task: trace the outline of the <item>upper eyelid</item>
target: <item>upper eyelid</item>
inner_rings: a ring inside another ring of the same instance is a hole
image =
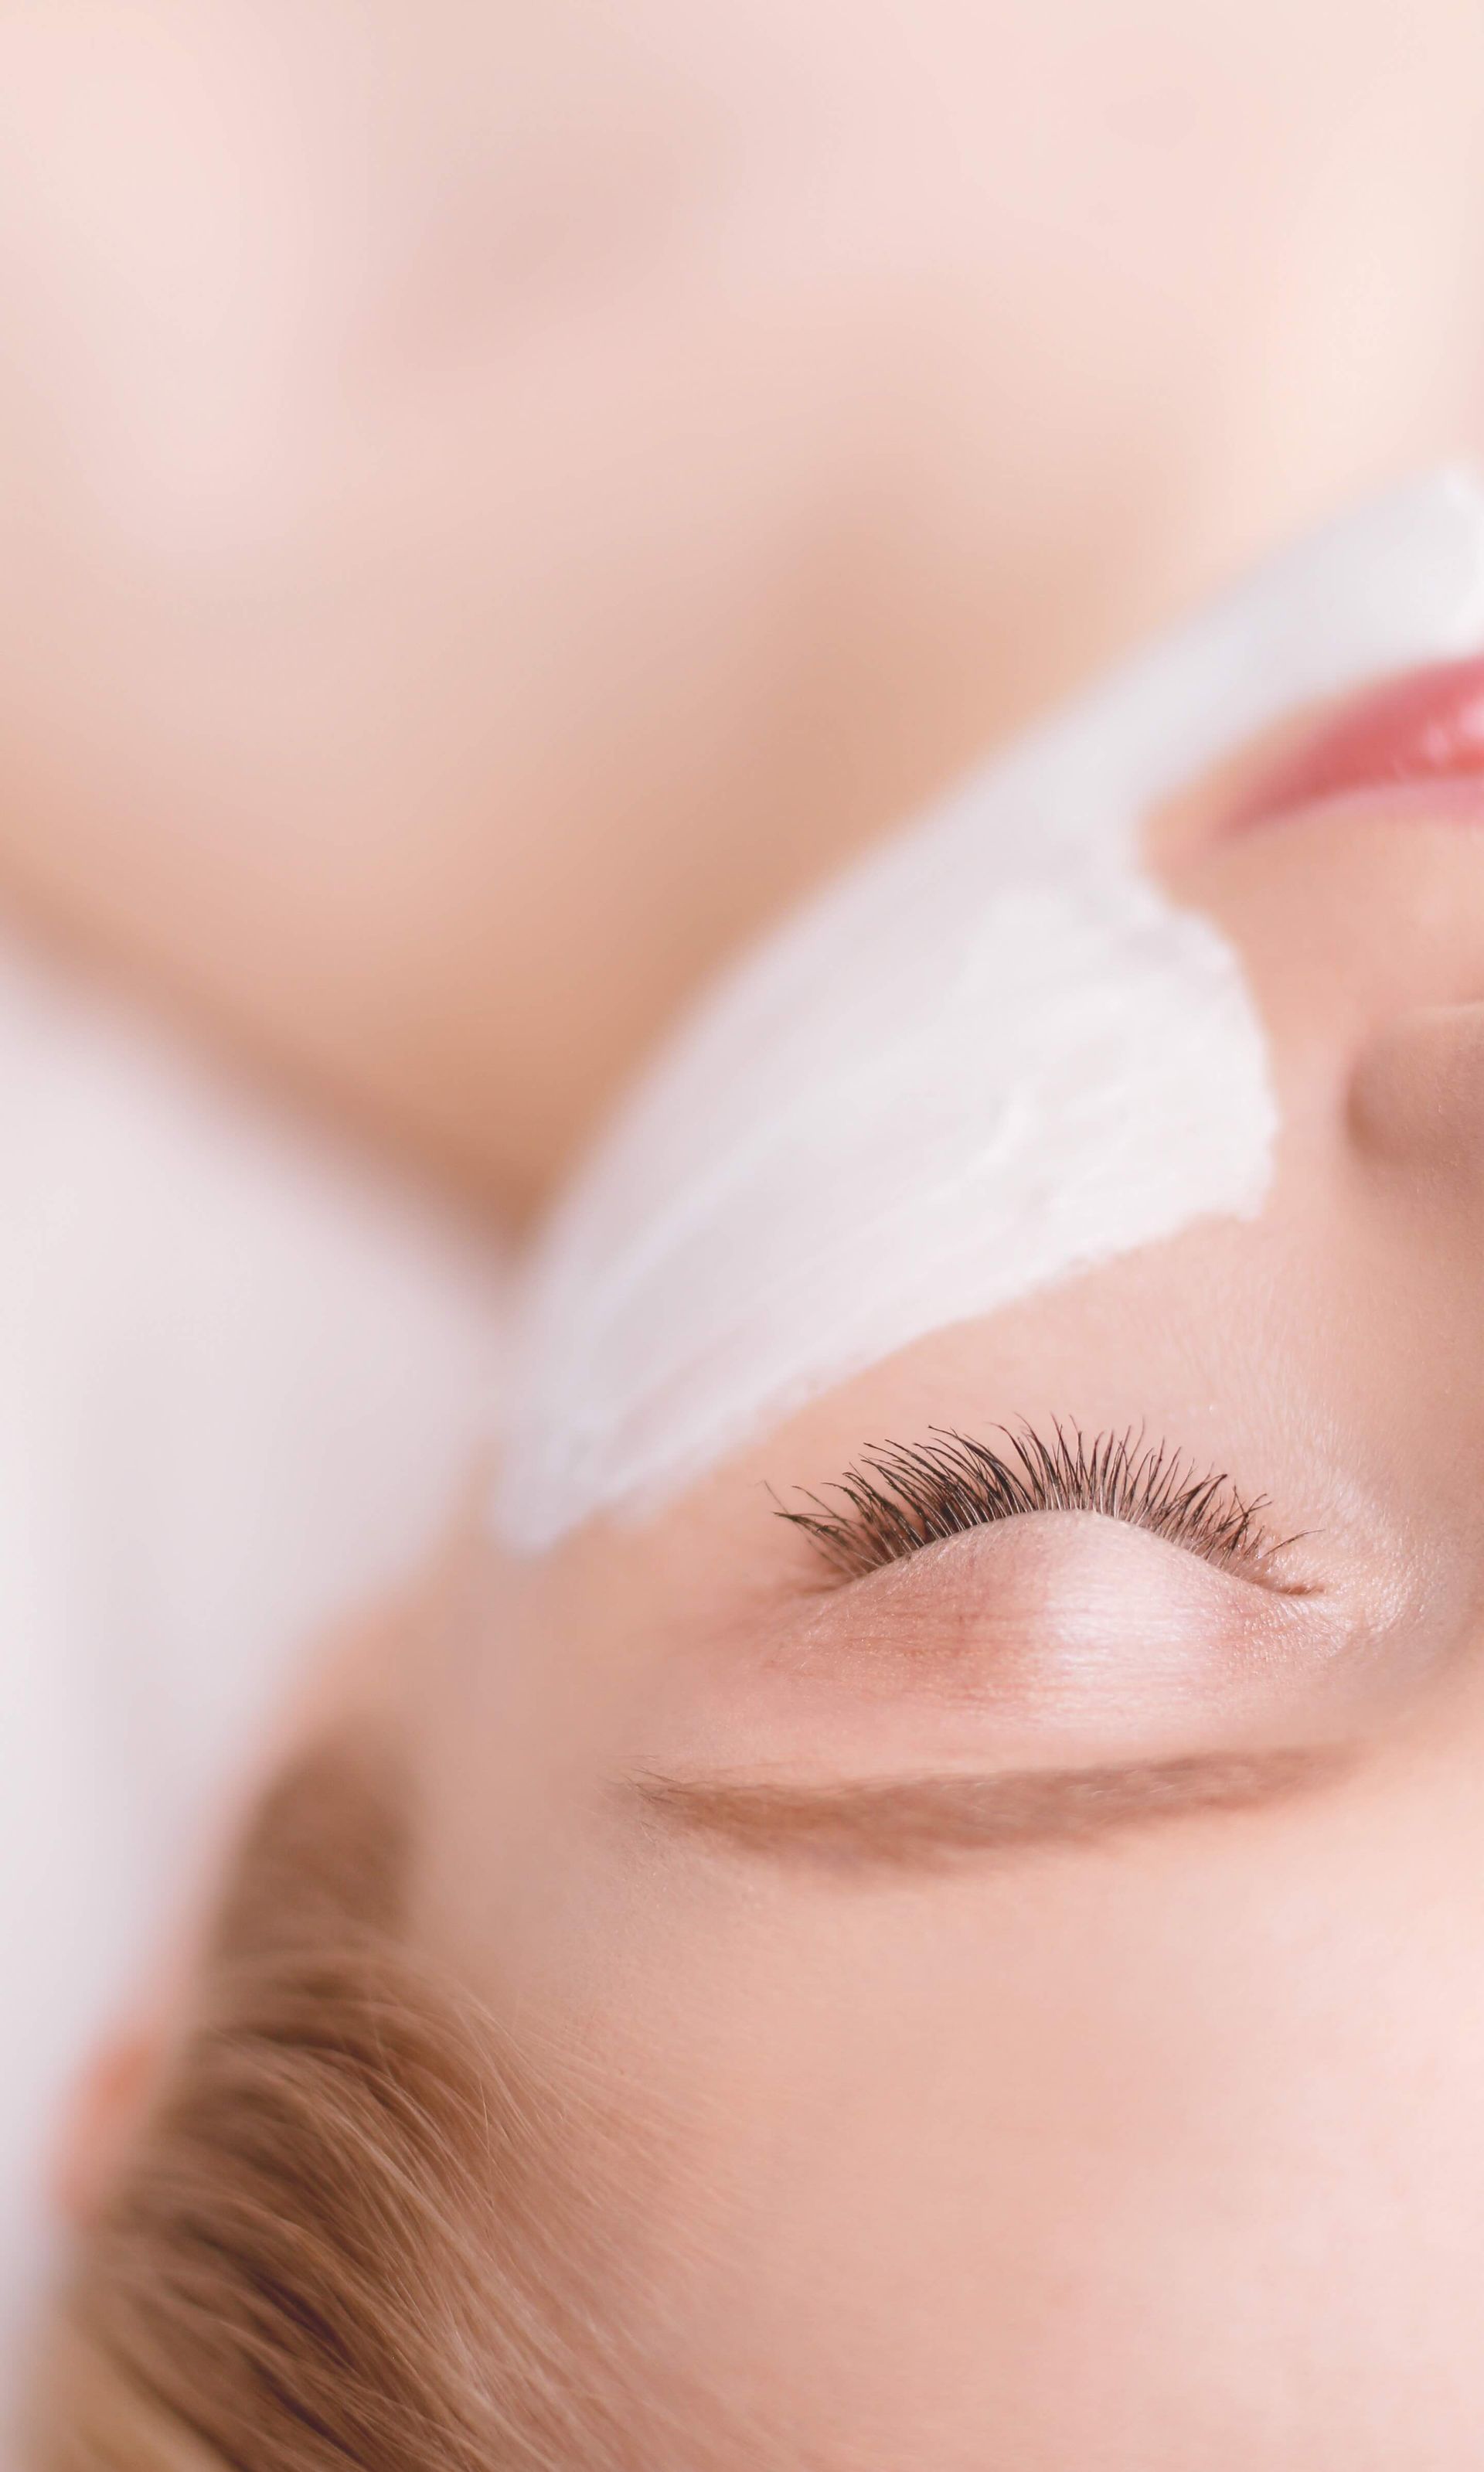
[[[849,1581],[974,1528],[1053,1509],[1092,1510],[1138,1526],[1222,1567],[1261,1579],[1284,1544],[1260,1523],[1265,1498],[1245,1496],[1223,1471],[1207,1470],[1166,1443],[1146,1443],[1142,1430],[1103,1431],[1089,1439],[1077,1426],[1055,1421],[1048,1440],[1026,1420],[1016,1429],[999,1425],[1006,1452],[952,1428],[931,1428],[929,1441],[908,1446],[890,1442],[867,1451],[828,1490],[841,1496],[839,1507],[803,1491],[804,1509],[776,1503],[777,1514],[805,1533],[838,1579]]]

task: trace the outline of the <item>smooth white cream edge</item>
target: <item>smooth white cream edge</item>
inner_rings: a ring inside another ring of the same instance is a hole
[[[1434,475],[1366,507],[1280,558],[1014,748],[922,823],[855,867],[745,960],[696,1011],[622,1111],[538,1244],[525,1293],[520,1358],[494,1517],[507,1544],[538,1552],[595,1513],[645,1514],[814,1396],[932,1330],[976,1318],[1213,1215],[1256,1213],[1267,1194],[1277,1125],[1263,1034],[1236,952],[1209,920],[1178,910],[1136,864],[1136,832],[1148,807],[1290,707],[1408,665],[1484,645],[1484,486],[1463,469]]]

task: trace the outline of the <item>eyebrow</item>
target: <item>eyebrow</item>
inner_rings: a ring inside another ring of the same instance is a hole
[[[883,1781],[848,1780],[816,1785],[646,1774],[630,1781],[646,1811],[663,1823],[751,1852],[825,1868],[872,1865],[912,1869],[939,1869],[959,1858],[1012,1853],[1022,1849],[1088,1843],[1123,1829],[1201,1814],[1233,1814],[1272,1804],[1336,1778],[1355,1763],[1354,1746],[1327,1744],[1236,1754],[1197,1754],[1164,1760],[1055,1771],[929,1775]]]

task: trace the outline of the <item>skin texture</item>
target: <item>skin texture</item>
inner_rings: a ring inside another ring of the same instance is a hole
[[[1480,1615],[1484,1586],[1477,1254],[1484,1052],[1481,826],[1410,791],[1224,838],[1219,827],[1295,736],[1288,726],[1152,822],[1149,847],[1170,893],[1210,915],[1238,945],[1270,1034],[1284,1125],[1276,1184],[1259,1221],[1209,1224],[994,1316],[930,1337],[815,1403],[643,1528],[594,1524],[543,1561],[504,1560],[471,1510],[421,1592],[339,1659],[305,1703],[311,1731],[373,1709],[412,1752],[422,1792],[414,1902],[418,1941],[504,2022],[537,2073],[596,2091],[632,2134],[634,2201],[624,2222],[625,2288],[658,2383],[678,2375],[705,2428],[683,2460],[845,2472],[1472,2472],[1484,2402],[1477,2365],[1478,2229],[1484,2199]],[[871,1443],[1022,1418],[1162,1438],[1259,1496],[1276,1550],[1257,1567],[1221,1567],[1121,1522],[1060,1510],[975,1530],[840,1588],[766,1489],[823,1488]],[[84,2215],[115,2169],[180,2012],[172,1994],[99,2071],[76,2121],[66,2179]]]
[[[1138,9],[1095,39],[1084,14],[942,8],[836,29],[824,12],[655,12],[694,65],[677,86],[580,14],[421,13],[415,61],[385,16],[215,7],[18,11],[3,22],[8,322],[28,378],[4,398],[12,498],[0,643],[1,854],[11,904],[496,1207],[524,1207],[710,960],[967,755],[1208,579],[1359,484],[1474,434],[1475,12],[1353,11]],[[423,1932],[525,2034],[624,2087],[656,2163],[634,2231],[634,2276],[744,2460],[863,2472],[1468,2472],[1478,2457],[1479,1991],[1476,1134],[1484,1049],[1476,841],[1329,822],[1214,853],[1199,800],[1159,841],[1167,879],[1237,939],[1273,1028],[1288,1125],[1279,1189],[1258,1226],[1209,1228],[979,1326],[940,1335],[816,1407],[647,1532],[595,1532],[540,1567],[503,1566],[470,1525],[401,1638],[399,1665],[427,1790]],[[1142,1537],[1075,1520],[966,1539],[827,1607],[805,1544],[771,1519],[763,1484],[822,1486],[872,1440],[1019,1415],[1150,1429],[1270,1496],[1305,1590],[1284,1613]],[[1171,1770],[1190,1761],[1213,1791],[955,1848],[874,1822],[829,1857],[775,1826],[741,1842],[659,1808],[655,1779],[823,1794],[939,1777]],[[98,2082],[73,2146],[76,2203],[124,2147],[158,2026]],[[533,152],[486,142],[497,96]],[[1278,1762],[1263,1796],[1214,1786]]]
[[[1355,492],[1479,436],[1480,18],[1471,0],[1121,2],[1015,8],[971,0],[665,0],[487,7],[442,0],[58,0],[0,12],[0,881],[6,904],[300,1091],[505,1213],[537,1200],[685,994],[749,931],[1007,730],[1205,587]]]
[[[1214,821],[1242,788],[1242,766],[1159,823],[1162,875],[1237,940],[1271,1033],[1284,1121],[1278,1182],[1260,1221],[1208,1224],[991,1318],[932,1336],[818,1402],[645,1528],[592,1527],[542,1562],[508,1566],[477,1535],[454,1550],[423,1621],[414,1661],[427,1801],[418,1906],[427,1938],[530,2039],[624,2090],[654,2161],[632,2232],[634,2283],[727,2435],[718,2459],[941,2471],[1373,2471],[1472,2466],[1484,2405],[1475,2337],[1484,2147],[1480,2127],[1481,1585],[1478,1229],[1484,1022],[1479,827],[1368,806],[1220,840]],[[1284,1543],[1256,1578],[1101,1517],[1048,1512],[963,1535],[837,1589],[764,1489],[824,1486],[868,1443],[1021,1417],[1145,1431],[1233,1475]]]

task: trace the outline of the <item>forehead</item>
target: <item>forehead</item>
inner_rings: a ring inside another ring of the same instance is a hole
[[[857,2460],[968,2467],[1013,2435],[1017,2460],[1166,2465],[1261,2461],[1308,2470],[1339,2432],[1358,2445],[1380,2428],[1405,2461],[1410,2414],[1447,2413],[1472,2373],[1472,2229],[1484,2178],[1475,2087],[1484,2022],[1473,1995],[1481,1821],[1455,1712],[1454,1737],[1415,1744],[1333,1796],[1221,1832],[1130,1842],[1098,1857],[860,1890],[710,1866],[619,1865],[589,1842],[543,1912],[533,1964],[517,1943],[501,1951],[530,2024],[554,2016],[623,2099],[647,2159],[635,2273],[720,2411],[749,2394]],[[1278,2372],[1293,2417],[1278,2432],[1261,2416]]]
[[[730,2014],[730,2066],[707,2076],[710,2101],[728,2088],[727,2126],[702,2141],[683,2200],[695,2208],[707,2268],[687,2289],[686,2338],[728,2370],[742,2365],[883,2447],[882,2460],[978,2462],[986,2445],[1015,2442],[1015,2460],[1311,2465],[1382,2440],[1404,2460],[1418,2428],[1436,2427],[1442,2462],[1469,2463],[1473,2215],[1484,2158],[1469,2080],[1480,2056],[1477,2014],[1454,2008],[1449,1982],[1478,1917],[1454,1902],[1422,1959],[1365,1837],[1397,1858],[1402,1815],[1371,1809],[1366,1829],[1249,1849],[1239,1877],[1192,1856],[1150,1878],[1126,1867],[1079,1896],[1016,1892],[1017,1914],[916,1917],[883,1955],[881,1920],[847,1963],[813,1938],[792,1978],[742,1968],[752,1999],[793,2004],[762,2085],[735,2058],[749,2052],[745,2016]],[[1377,1982],[1401,2010],[1395,2036],[1376,2009]],[[1426,1866],[1405,1875],[1414,1894],[1446,1886]],[[1444,2162],[1443,2120],[1459,2142],[1457,2180]],[[1286,2409],[1270,2418],[1275,2380]]]
[[[1247,1481],[1270,1486],[1333,1453],[1335,1388],[1353,1378],[1355,1283],[1375,1258],[1347,1259],[1343,1213],[1315,1224],[1304,1177],[1252,1225],[1210,1224],[984,1319],[930,1335],[807,1409],[648,1524],[597,1526],[539,1567],[522,1664],[538,1666],[568,1777],[520,1848],[520,1886],[499,1915],[498,1982],[528,2016],[621,2089],[645,2158],[638,2282],[720,2415],[756,2411],[778,2458],[978,2472],[986,2460],[1184,2472],[1192,2460],[1308,2472],[1325,2461],[1405,2460],[1424,2429],[1434,2460],[1465,2472],[1474,2421],[1473,2247],[1484,2148],[1474,2090],[1484,2052],[1484,2008],[1472,1991],[1479,1928],[1478,1689],[1439,1701],[1331,1793],[1240,1820],[1114,1842],[1095,1854],[862,1888],[624,1849],[591,1819],[589,1763],[605,1754],[603,1693],[622,1702],[678,1638],[743,1633],[766,1577],[766,1483],[821,1482],[882,1432],[1050,1409],[1100,1423],[1146,1415],[1191,1447],[1254,1455]],[[490,1967],[487,1901],[459,1946]],[[462,1843],[464,1877],[492,1867],[487,1836]],[[484,1739],[482,1808],[504,1796]],[[1411,1343],[1389,1324],[1375,1331],[1379,1353]]]

